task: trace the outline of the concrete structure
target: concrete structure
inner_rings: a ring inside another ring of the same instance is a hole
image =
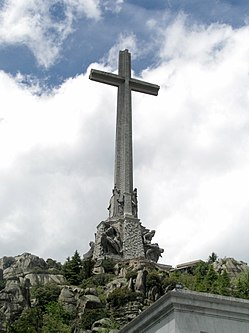
[[[132,321],[119,331],[119,333],[249,333],[249,300],[235,298],[183,290],[174,290],[169,292],[159,299]]]
[[[131,56],[127,49],[119,52],[118,74],[108,73],[93,69],[91,70],[89,78],[95,81],[114,86],[118,88],[116,130],[114,181],[114,186],[108,207],[109,213],[109,217],[98,225],[94,243],[93,256],[95,260],[102,259],[106,257],[110,257],[121,260],[123,259],[144,258],[157,262],[159,257],[163,251],[158,245],[151,242],[153,236],[150,230],[142,226],[138,217],[138,210],[137,189],[133,187],[133,164],[132,141],[132,109],[131,92],[134,91],[157,96],[160,86],[132,78],[131,77]]]

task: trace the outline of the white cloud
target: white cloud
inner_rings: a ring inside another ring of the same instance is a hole
[[[145,226],[157,230],[155,240],[166,250],[162,262],[174,264],[193,259],[206,258],[213,251],[222,256],[235,256],[249,262],[247,238],[243,235],[248,234],[249,160],[249,112],[249,46],[245,42],[249,37],[249,27],[234,29],[225,25],[213,25],[209,27],[187,25],[179,17],[171,26],[158,32],[158,42],[160,36],[160,62],[156,68],[144,70],[142,79],[161,85],[158,98],[137,93],[133,93],[135,185],[138,189],[140,218]],[[88,242],[92,239],[98,223],[107,217],[107,206],[112,185],[116,89],[88,80],[89,71],[84,75],[80,75],[67,81],[51,95],[37,97],[3,72],[0,76],[1,111],[0,134],[0,177],[1,181],[0,196],[4,208],[0,211],[1,233],[0,252],[9,255],[28,251],[62,260],[73,253],[76,248],[81,252],[86,251]],[[121,38],[109,52],[109,63],[113,67],[118,55],[118,49],[133,46],[136,52],[137,43],[135,37],[129,37],[123,45],[125,38]],[[94,64],[90,67],[110,70],[102,65]]]
[[[63,42],[66,38],[73,30],[73,23],[75,19],[80,17],[85,16],[91,19],[99,19],[101,14],[98,0],[73,0],[55,1],[45,0],[41,1],[37,0],[21,0],[17,1],[11,0],[5,0],[4,4],[0,10],[0,44],[5,45],[22,44],[28,47],[34,55],[39,65],[43,66],[47,68],[55,62],[59,55],[60,48]]]
[[[121,11],[122,7],[122,6],[124,2],[123,0],[102,0],[101,6],[103,7],[105,11],[110,11],[114,13],[119,13]]]
[[[118,58],[117,56],[120,50],[124,50],[127,49],[132,53],[132,57],[133,61],[136,58],[138,51],[136,36],[133,34],[120,34],[118,39],[110,50],[109,49],[108,55],[103,58],[102,61],[107,63],[111,68],[115,69],[117,68],[117,64]]]

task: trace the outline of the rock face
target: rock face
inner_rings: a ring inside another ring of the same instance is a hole
[[[222,272],[222,271],[226,270],[230,277],[232,278],[236,277],[239,273],[244,272],[248,270],[248,264],[242,261],[237,261],[233,258],[226,258],[226,257],[222,259],[221,258],[216,261],[213,265],[214,265],[214,269],[218,272]]]
[[[6,284],[4,289],[0,291],[0,315],[6,320],[13,320],[27,307],[31,306],[30,291],[30,287],[44,285],[48,283],[55,283],[59,285],[65,284],[65,279],[62,275],[49,273],[49,269],[45,260],[29,253],[25,253],[14,257],[4,257],[0,259],[0,268],[1,272],[0,277],[6,281]],[[0,330],[1,332],[1,325]]]
[[[38,270],[42,271],[46,270],[47,266],[46,263],[43,259],[29,253],[24,253],[24,254],[14,257],[3,257],[0,261],[0,266],[3,270],[3,275],[5,279],[10,279],[8,278],[14,277],[23,276],[35,270],[38,271]]]

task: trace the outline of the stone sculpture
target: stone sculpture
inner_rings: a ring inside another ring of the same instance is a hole
[[[103,222],[105,227],[105,229],[102,234],[101,239],[101,243],[104,255],[105,254],[121,254],[122,252],[122,245],[120,236],[119,232],[115,227],[111,225],[107,222]]]
[[[87,252],[83,255],[83,259],[88,259],[92,257],[93,255],[95,243],[92,241],[89,243],[90,248],[88,252]]]

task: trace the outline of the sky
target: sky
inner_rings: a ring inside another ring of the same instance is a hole
[[[93,240],[97,225],[108,217],[107,208],[113,187],[114,151],[116,104],[116,88],[88,80],[89,72],[93,68],[116,73],[119,50],[129,49],[132,55],[132,77],[160,85],[158,97],[133,92],[134,186],[138,188],[139,216],[143,225],[157,231],[154,239],[165,251],[159,262],[172,265],[199,259],[206,259],[213,251],[221,258],[226,256],[249,262],[249,144],[249,2],[245,0],[53,0],[0,0],[0,235],[0,257],[17,255],[26,252],[63,262],[77,249],[82,256],[89,248],[88,243]]]

